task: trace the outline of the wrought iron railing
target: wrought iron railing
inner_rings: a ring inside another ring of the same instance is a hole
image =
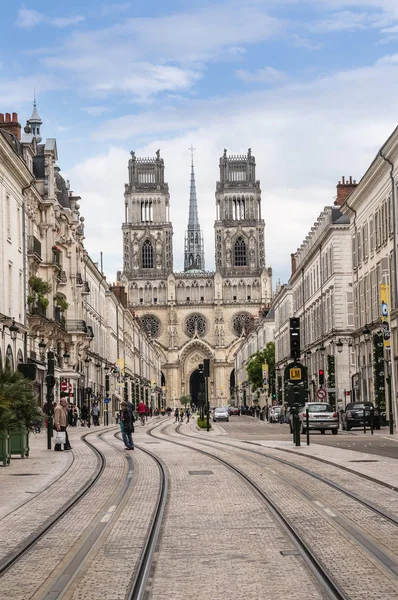
[[[86,334],[87,334],[87,326],[85,321],[83,320],[73,320],[67,319],[66,322],[66,331],[69,333],[75,333],[82,332]]]
[[[46,308],[40,304],[37,305],[32,307],[30,311],[32,316],[39,316],[45,318],[47,317]]]
[[[81,273],[77,273],[76,276],[76,285],[79,286],[83,286],[83,279]]]
[[[83,296],[84,295],[90,294],[90,286],[88,282],[86,281],[83,282],[83,288],[81,292]]]
[[[57,275],[57,282],[60,284],[66,284],[67,282],[67,276],[65,271],[61,270]]]
[[[42,259],[41,250],[41,243],[36,237],[32,235],[28,235],[27,238],[27,248],[28,254],[33,254],[37,256],[40,260]]]
[[[87,326],[87,337],[91,338],[92,340],[94,337],[94,332],[92,327],[91,326]]]

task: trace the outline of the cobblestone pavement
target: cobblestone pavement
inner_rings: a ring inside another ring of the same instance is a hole
[[[46,445],[45,431],[41,438],[41,448],[32,447],[32,453],[30,458],[18,459],[14,466],[14,459],[11,465],[0,472],[0,483],[8,487],[8,496],[15,496],[16,502],[3,496],[4,505],[1,511],[6,514],[0,522],[0,559],[6,555],[30,536],[41,529],[46,521],[51,517],[68,501],[91,479],[97,468],[98,458],[94,451],[80,439],[80,435],[88,431],[79,429],[71,433],[71,442],[73,446],[73,452],[58,452],[43,450]],[[20,473],[22,468],[25,473],[33,473],[32,477],[23,477],[21,482],[18,477],[13,478],[13,471]],[[29,495],[29,501],[25,500],[27,488],[31,487],[31,479],[36,493]],[[32,460],[32,471],[29,469]]]
[[[73,553],[80,537],[88,533],[99,513],[101,518],[103,508],[108,506],[125,476],[128,464],[120,451],[94,435],[100,432],[97,427],[90,438],[91,443],[103,452],[106,458],[106,467],[100,479],[88,492],[78,504],[74,507],[51,529],[16,563],[4,574],[0,581],[2,595],[9,600],[24,600],[34,597],[36,591],[50,575],[55,576],[62,567],[62,561],[69,552]],[[76,457],[76,463],[80,465],[82,475],[86,467],[86,460],[82,456],[80,461]],[[73,440],[75,453],[76,444]],[[42,597],[40,592],[37,598]]]
[[[109,531],[85,564],[82,576],[75,581],[64,598],[76,600],[124,600],[133,574],[137,568],[146,537],[156,508],[160,482],[159,470],[155,461],[148,455],[136,449],[133,456],[134,464],[133,484],[126,500],[115,515],[113,524],[109,527]],[[114,439],[109,442],[120,449],[123,448],[123,443]]]
[[[260,465],[257,457],[246,458],[237,446],[231,451],[226,448],[213,450],[214,455],[225,456],[239,468],[244,468],[246,474],[262,486],[311,545],[324,564],[328,566],[350,598],[362,599],[366,588],[366,598],[398,599],[397,578],[383,568],[375,559],[364,554],[361,547],[336,525],[335,514],[330,510],[330,506],[335,507],[361,527],[370,532],[375,540],[397,561],[397,528],[347,498],[303,474],[296,474],[291,467],[287,478],[288,467],[260,459]],[[300,485],[305,487],[307,500],[289,485],[294,481],[299,481]],[[288,483],[279,475],[283,471]],[[369,482],[365,481],[365,486],[369,487]],[[204,434],[198,434],[203,440]],[[368,524],[369,519],[374,522]]]
[[[170,472],[171,484],[166,520],[164,524],[158,553],[151,597],[155,600],[194,600],[259,599],[286,600],[291,594],[292,579],[286,573],[294,573],[296,600],[313,600],[324,598],[312,577],[303,566],[302,559],[295,554],[295,548],[289,538],[285,535],[258,498],[235,474],[211,458],[199,454],[193,450],[174,445],[165,440],[156,445],[150,437],[142,443],[151,443],[150,449],[165,461]],[[137,444],[141,442],[142,434],[136,437]],[[172,432],[175,426],[169,425]]]

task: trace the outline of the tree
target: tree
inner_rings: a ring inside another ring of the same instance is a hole
[[[33,389],[32,382],[24,378],[22,374],[18,372],[14,372],[7,368],[0,370],[0,430],[9,429],[16,426],[22,426],[29,430],[33,430],[35,426],[35,422],[43,420],[43,414],[37,405]]]
[[[185,407],[189,404],[191,403],[191,397],[186,395],[184,395],[180,397],[180,404]]]
[[[252,386],[252,390],[255,391],[263,386],[263,376],[262,365],[268,363],[269,388],[271,392],[275,387],[275,346],[274,342],[268,342],[265,348],[251,355],[248,361],[246,369],[248,378]]]

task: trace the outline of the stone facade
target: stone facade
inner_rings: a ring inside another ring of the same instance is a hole
[[[216,259],[216,272],[206,272],[199,269],[178,273],[173,272],[172,225],[170,218],[170,198],[168,185],[164,178],[164,163],[158,150],[155,158],[136,158],[134,151],[128,165],[129,181],[125,188],[125,221],[123,225],[124,271],[118,275],[119,283],[128,289],[128,305],[144,325],[160,352],[167,404],[177,403],[182,395],[191,395],[194,402],[198,400],[198,365],[206,358],[210,360],[210,401],[213,406],[229,399],[230,391],[235,385],[234,370],[234,355],[240,343],[240,336],[251,329],[260,310],[270,304],[272,292],[272,271],[265,266],[264,233],[264,222],[261,217],[261,196],[260,183],[255,178],[255,160],[250,151],[245,156],[227,156],[226,149],[220,160],[220,179],[216,187],[215,249]]]

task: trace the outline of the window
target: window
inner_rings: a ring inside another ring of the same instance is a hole
[[[246,245],[244,240],[241,236],[236,239],[234,250],[235,266],[247,266]]]
[[[154,264],[153,247],[150,241],[151,240],[146,239],[142,247],[142,267],[145,269],[153,268]]]

